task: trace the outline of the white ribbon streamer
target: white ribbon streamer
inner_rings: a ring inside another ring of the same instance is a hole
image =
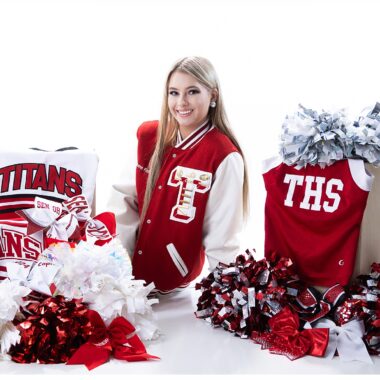
[[[10,321],[8,322],[2,326],[0,324],[0,356],[7,360],[7,354],[12,345],[14,345],[20,342],[21,337],[19,332],[13,324]]]
[[[15,317],[21,306],[25,306],[29,301],[24,301],[24,297],[28,295],[31,290],[19,284],[18,281],[11,281],[6,279],[0,282],[0,355],[0,359],[5,359],[7,358],[6,354],[11,346],[19,341],[19,334],[16,328],[13,326],[12,321]]]
[[[44,260],[38,260],[33,266],[24,285],[33,290],[49,296],[52,296],[54,292],[54,287],[52,287],[56,275],[62,266],[58,263],[51,262]]]

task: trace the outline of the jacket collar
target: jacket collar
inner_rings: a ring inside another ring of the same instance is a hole
[[[191,133],[191,134],[184,139],[183,140],[179,130],[177,132],[177,139],[175,147],[176,148],[183,150],[190,149],[199,142],[200,142],[207,133],[214,128],[211,124],[211,123],[210,119],[205,122]]]

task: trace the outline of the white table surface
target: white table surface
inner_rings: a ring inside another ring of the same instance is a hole
[[[130,363],[123,361],[113,360],[89,372],[83,365],[67,366],[63,364],[52,365],[30,364],[19,364],[11,362],[0,362],[0,375],[3,380],[3,374],[24,375],[32,374],[76,377],[88,374],[97,376],[106,374],[123,375],[190,374],[212,374],[239,375],[260,373],[273,374],[380,374],[380,357],[372,356],[374,365],[358,362],[343,362],[337,357],[331,360],[309,356],[292,361],[283,356],[270,354],[267,350],[261,350],[260,346],[249,340],[243,340],[220,328],[215,329],[202,319],[197,319],[194,315],[197,300],[201,291],[195,291],[193,286],[181,292],[174,295],[161,297],[159,304],[153,306],[162,335],[155,341],[146,343],[147,351],[151,354],[161,357],[159,361],[138,362]]]

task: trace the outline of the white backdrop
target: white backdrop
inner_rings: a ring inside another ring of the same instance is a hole
[[[281,125],[286,114],[294,111],[299,103],[312,108],[348,107],[354,115],[380,98],[379,18],[380,2],[375,0],[308,0],[299,1],[283,0],[70,0],[0,0],[0,108],[1,146],[14,146],[50,148],[73,146],[95,148],[100,158],[97,186],[97,210],[104,212],[112,183],[118,180],[124,166],[133,173],[136,143],[135,132],[141,121],[158,119],[165,76],[172,63],[182,56],[201,55],[210,59],[218,71],[229,118],[245,152],[249,166],[251,193],[251,215],[243,237],[243,247],[255,247],[262,254],[263,238],[263,207],[265,195],[260,172],[261,160],[276,153]]]

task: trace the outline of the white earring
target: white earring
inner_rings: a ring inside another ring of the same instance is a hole
[[[210,106],[211,108],[215,108],[216,106],[216,100],[215,102],[214,100],[210,102]]]

